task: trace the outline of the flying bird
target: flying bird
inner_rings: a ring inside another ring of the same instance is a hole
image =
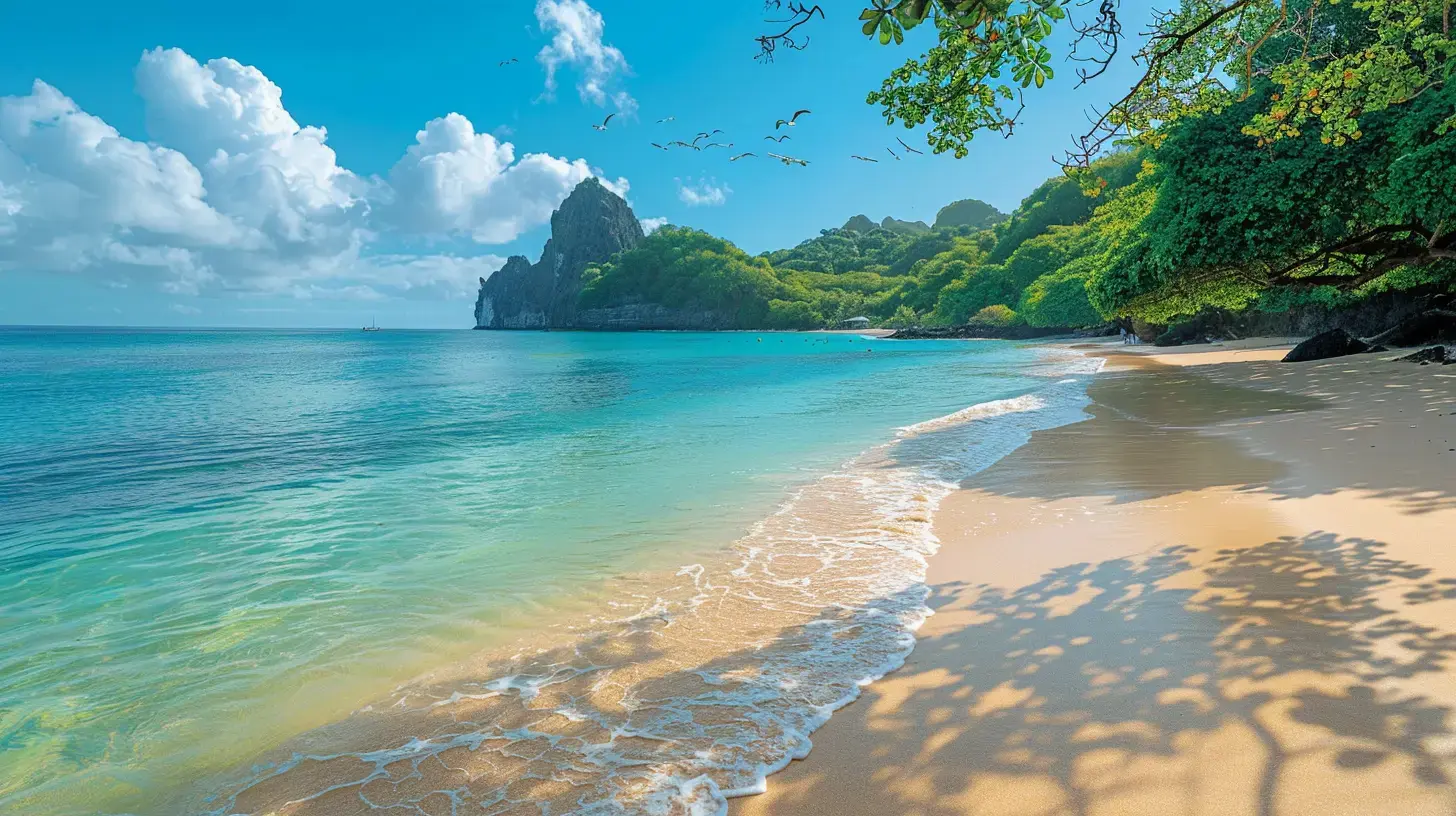
[[[766,140],[775,141],[780,143],[784,140],[787,140],[791,138],[788,134],[786,134],[779,136],[768,136],[762,137]]]
[[[893,150],[887,147],[886,149],[890,154],[896,161],[901,161],[900,157],[896,154],[895,154]]]
[[[669,151],[669,148],[659,144],[655,143],[649,143],[653,147],[665,151]]]
[[[710,132],[701,132],[698,134],[698,138],[707,138],[720,133],[725,132],[720,129],[715,129]]]
[[[907,152],[923,155],[923,152],[911,147],[898,137],[897,136],[897,140]]]
[[[505,65],[518,63],[518,59],[513,57],[509,59],[500,61],[498,64],[498,67],[505,66]]]
[[[592,129],[599,131],[607,131],[607,126],[610,121],[615,115],[615,113],[606,115],[606,117],[600,125],[592,124]]]
[[[669,145],[693,149],[697,151],[702,149],[695,144],[691,144],[680,140],[669,142]]]
[[[706,145],[705,144],[704,149],[715,147],[721,147],[731,149],[734,145],[734,143],[729,143],[725,144],[721,143],[710,143]]]
[[[799,116],[811,113],[811,110],[798,110],[787,120],[781,119],[777,120],[775,127],[776,130],[783,126],[788,126],[792,127],[796,125],[796,121]]]
[[[756,154],[750,152],[746,152],[730,158],[730,162],[735,162],[740,159],[747,157],[756,157]]]
[[[660,124],[668,122],[674,121],[675,117],[671,116],[667,116],[667,117],[657,120],[656,124]]]
[[[866,162],[878,163],[877,159],[861,156],[856,154],[852,154],[851,158]]]
[[[806,166],[810,163],[806,160],[788,156],[773,153],[769,153],[768,155],[779,160],[786,165],[793,165]]]

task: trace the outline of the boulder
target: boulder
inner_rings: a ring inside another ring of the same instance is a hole
[[[1333,329],[1305,340],[1296,346],[1283,358],[1281,362],[1305,362],[1363,353],[1371,349],[1370,345],[1352,336],[1343,329]]]
[[[1432,363],[1441,364],[1456,362],[1456,358],[1449,357],[1445,346],[1433,346],[1399,358],[1397,360],[1424,365]]]

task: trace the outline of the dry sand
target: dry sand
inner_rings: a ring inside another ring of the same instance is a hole
[[[1456,519],[1456,367],[1416,366],[1375,354],[1307,364],[1279,364],[1286,342],[1247,341],[1174,351],[1099,345],[1115,363],[1092,385],[1088,421],[1035,435],[1029,445],[966,483],[943,504],[934,524],[943,544],[930,569],[935,614],[921,631],[918,647],[904,668],[874,685],[814,736],[813,753],[770,779],[767,794],[733,801],[732,814],[886,814],[1006,816],[1236,814],[1456,814]]]

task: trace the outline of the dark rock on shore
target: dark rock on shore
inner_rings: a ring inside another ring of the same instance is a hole
[[[1281,362],[1305,362],[1363,353],[1372,349],[1370,345],[1352,336],[1343,329],[1333,329],[1310,338],[1297,345],[1283,358]]]
[[[1456,311],[1438,308],[1434,308],[1401,321],[1389,329],[1368,339],[1373,344],[1386,344],[1400,347],[1421,345],[1438,341],[1456,342]]]
[[[1299,306],[1288,310],[1265,311],[1252,309],[1236,312],[1220,309],[1206,309],[1171,326],[1134,326],[1139,337],[1152,338],[1158,345],[1202,342],[1206,338],[1232,340],[1260,336],[1280,337],[1311,336],[1334,329],[1342,329],[1375,345],[1422,345],[1439,342],[1456,343],[1456,309],[1449,294],[1433,286],[1416,289],[1377,293],[1352,306],[1334,309],[1316,305]],[[1422,317],[1432,312],[1444,312],[1451,318],[1442,336],[1431,332],[1440,321]]]
[[[578,328],[577,301],[582,286],[581,275],[588,265],[607,261],[615,253],[638,246],[645,234],[629,205],[595,178],[587,178],[576,187],[551,217],[551,235],[536,265],[523,256],[512,256],[501,269],[482,281],[475,307],[476,329],[527,329]]]
[[[953,327],[915,327],[900,329],[883,339],[994,339],[1023,340],[1073,334],[1075,330],[1065,327],[1038,328],[1023,325],[1003,327],[967,324]]]
[[[1438,345],[1424,349],[1397,359],[1401,361],[1425,365],[1433,363],[1440,364],[1447,364],[1456,363],[1456,357],[1449,354],[1446,347]]]

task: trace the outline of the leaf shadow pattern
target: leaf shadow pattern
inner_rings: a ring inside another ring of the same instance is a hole
[[[1356,489],[1394,502],[1407,514],[1418,515],[1456,508],[1456,480],[1420,478],[1421,468],[1372,467],[1366,455],[1379,444],[1380,461],[1399,462],[1437,454],[1456,455],[1456,382],[1433,379],[1411,365],[1392,371],[1377,360],[1293,369],[1277,363],[1231,363],[1216,376],[1145,360],[1137,370],[1103,373],[1088,388],[1087,420],[1037,432],[1019,452],[960,482],[963,486],[1009,497],[1048,500],[1104,496],[1119,505],[1214,487],[1266,492],[1278,499],[1298,499]],[[899,443],[897,459],[916,465],[951,457],[964,448],[953,428]],[[1258,453],[1271,438],[1299,449],[1301,468]],[[1386,436],[1381,429],[1390,426],[1417,428],[1425,432]],[[1273,382],[1280,390],[1255,387]],[[1343,389],[1357,392],[1330,399]]]
[[[1299,778],[1349,785],[1340,775],[1374,771],[1403,798],[1384,799],[1380,813],[1456,813],[1451,765],[1432,744],[1450,733],[1448,706],[1412,689],[1420,680],[1445,672],[1456,637],[1386,609],[1381,598],[1412,606],[1456,598],[1456,582],[1433,579],[1428,569],[1386,557],[1380,542],[1317,533],[1204,556],[1176,546],[1153,555],[1062,567],[1015,591],[956,583],[935,586],[931,606],[971,614],[972,623],[924,638],[909,665],[890,680],[892,705],[871,698],[842,713],[851,732],[889,736],[829,759],[854,766],[790,779],[767,810],[743,801],[737,812],[808,812],[825,800],[846,803],[840,812],[937,816],[983,812],[1027,816],[1047,814],[1236,812],[1268,815],[1319,811]],[[1228,796],[1213,807],[1199,799],[1211,773]],[[1208,745],[1223,753],[1210,761]]]
[[[863,679],[899,666],[914,641],[898,615],[926,599],[924,586],[872,597],[860,606],[839,605],[814,613],[805,624],[779,628],[766,642],[736,642],[734,650],[703,660],[668,635],[678,623],[669,611],[632,616],[615,629],[521,658],[519,665],[488,665],[478,679],[451,679],[433,686],[407,687],[399,699],[304,736],[235,779],[223,781],[193,812],[279,816],[339,816],[383,811],[435,816],[564,816],[568,814],[689,814],[717,811],[727,794],[752,790],[764,775],[809,752],[808,736],[833,710],[858,696]]]

